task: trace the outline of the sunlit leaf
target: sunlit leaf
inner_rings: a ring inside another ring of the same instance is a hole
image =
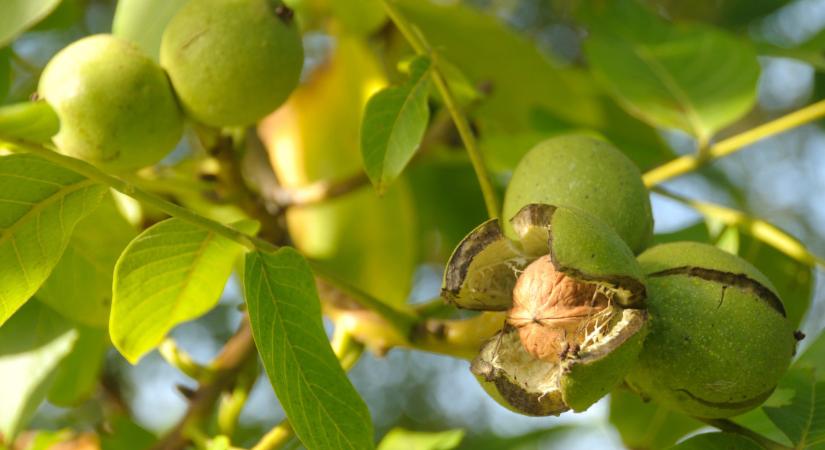
[[[57,116],[53,109],[44,101],[11,104],[0,108],[0,138],[23,139],[38,142],[46,142],[59,131],[60,124]]]
[[[374,94],[367,103],[361,129],[361,150],[366,172],[377,189],[381,192],[400,175],[417,150],[426,129],[429,118],[429,108],[427,102],[430,83],[429,70],[430,62],[428,58],[420,57],[412,61],[409,80],[401,86],[387,88]]]
[[[610,422],[615,426],[621,437],[623,442],[628,448],[651,449],[667,448],[689,433],[703,426],[701,422],[680,413],[668,409],[654,402],[645,402],[637,395],[625,389],[616,389],[610,395]]]
[[[799,327],[805,314],[811,305],[814,289],[814,267],[789,256],[743,230],[740,234],[739,255],[753,264],[768,277],[776,288],[783,302],[788,318],[794,326]]]
[[[780,406],[767,406],[763,409],[768,416],[785,434],[794,444],[794,448],[811,448],[825,445],[825,382],[816,381],[813,370],[807,369],[795,369],[787,374],[780,382],[779,389],[789,389],[794,392],[793,396],[787,404]]]
[[[59,406],[74,406],[89,398],[93,394],[98,384],[98,378],[103,365],[105,353],[108,347],[108,340],[105,330],[80,326],[76,326],[77,339],[72,348],[71,352],[66,356],[57,369],[54,381],[48,393],[48,401]]]
[[[110,308],[112,300],[112,281],[115,264],[122,251],[137,234],[136,230],[125,220],[118,210],[111,195],[107,194],[99,207],[79,222],[60,260],[38,292],[37,299],[44,302],[63,315],[75,322],[95,327],[104,327],[108,325]]]
[[[711,432],[697,435],[688,439],[672,448],[675,450],[760,450],[764,447],[759,445],[754,441],[749,438],[737,434],[718,432]]]
[[[158,62],[159,59],[160,45],[163,32],[167,24],[175,14],[188,0],[118,0],[112,27],[112,31],[114,35],[131,40],[137,44],[149,55]]]
[[[58,262],[68,242],[76,223],[95,208],[105,191],[104,187],[73,172],[31,155],[12,155],[0,157],[0,287],[0,325],[36,292]]]
[[[755,102],[757,82],[760,70],[755,51],[744,42],[719,30],[700,25],[674,26],[662,21],[632,0],[619,0],[591,7],[589,18],[591,34],[585,45],[588,60],[595,75],[627,110],[639,118],[655,126],[681,129],[693,135],[702,143],[707,143],[714,134],[749,111]]]
[[[461,442],[465,434],[464,430],[458,429],[439,432],[423,432],[411,431],[400,428],[394,428],[387,433],[378,446],[378,450],[450,450],[456,448]]]
[[[50,14],[60,2],[60,0],[3,0],[0,4],[0,48],[5,47],[7,45],[21,33],[41,20]]]
[[[373,447],[373,430],[369,411],[343,371],[330,346],[321,319],[321,310],[313,274],[308,264],[301,255],[291,248],[285,247],[274,253],[251,252],[246,255],[244,281],[245,295],[254,339],[270,381],[298,437],[308,449],[368,449]]]
[[[0,431],[7,441],[11,441],[26,424],[47,394],[50,385],[54,378],[55,370],[70,351],[77,338],[77,333],[65,319],[38,302],[30,302],[22,308],[5,324],[0,329],[0,397],[2,404],[0,411]]]
[[[173,327],[183,322],[196,318],[210,310],[218,301],[236,260],[243,250],[242,246],[209,230],[182,220],[173,218],[156,224],[142,233],[129,244],[117,261],[113,286],[113,300],[110,321],[110,334],[113,344],[130,362],[135,363],[147,352],[156,347]],[[243,230],[254,229],[254,225],[248,222],[239,224]]]

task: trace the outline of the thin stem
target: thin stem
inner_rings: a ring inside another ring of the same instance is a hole
[[[108,186],[120,192],[155,208],[171,216],[179,218],[207,229],[236,242],[251,250],[275,251],[278,247],[265,241],[200,215],[148,192],[127,181],[111,175],[84,161],[66,156],[56,152],[44,146],[16,140],[7,140],[6,142],[12,146],[26,152],[32,153],[61,166],[72,170],[92,180]]]
[[[294,432],[288,421],[284,420],[265,434],[261,440],[249,450],[274,450],[282,448],[285,445],[293,438]]]
[[[703,422],[722,431],[737,434],[749,438],[768,450],[791,450],[791,448],[768,438],[727,419],[698,419]]]
[[[16,52],[12,50],[11,55],[12,60],[27,72],[34,77],[37,78],[41,75],[42,69],[29,61]]]
[[[448,84],[439,67],[439,55],[429,47],[424,39],[392,4],[392,0],[383,0],[385,9],[389,17],[417,54],[430,56],[432,60],[431,77],[436,88],[443,99],[468,154],[479,183],[489,217],[494,219],[500,215],[500,209],[496,192],[473,133],[467,118],[462,112]]]
[[[723,158],[743,149],[749,145],[768,137],[780,134],[796,127],[812,122],[825,116],[825,99],[806,107],[711,145],[705,157],[699,157],[691,155],[683,156],[670,161],[645,173],[643,178],[646,185],[650,187],[657,185],[665,181],[693,171],[717,159]]]
[[[739,227],[743,229],[749,234],[762,241],[772,246],[781,252],[798,261],[809,266],[818,265],[825,267],[825,260],[807,250],[805,246],[795,238],[774,225],[764,220],[753,217],[741,211],[712,203],[694,200],[661,188],[653,188],[654,192],[689,206],[705,216],[719,220],[727,225]]]
[[[160,354],[169,364],[194,380],[201,380],[205,378],[208,373],[207,369],[193,360],[190,355],[178,347],[175,341],[171,338],[167,338],[162,342],[158,348]]]
[[[414,314],[404,311],[399,310],[361,290],[342,281],[324,265],[320,262],[315,260],[309,260],[313,272],[335,288],[345,294],[356,303],[365,308],[376,313],[381,316],[396,329],[396,332],[407,335],[418,320]]]
[[[197,430],[202,422],[211,416],[215,404],[218,400],[221,392],[227,389],[236,378],[248,360],[255,357],[256,353],[251,331],[248,320],[244,319],[241,326],[234,336],[228,341],[219,354],[212,362],[209,367],[214,376],[206,382],[201,384],[191,396],[188,409],[183,419],[154,446],[152,450],[180,450],[185,449],[192,438],[191,434],[193,429]]]
[[[291,188],[277,187],[274,191],[273,196],[279,207],[284,208],[295,206],[303,206],[318,203],[345,195],[365,186],[369,183],[369,179],[363,171],[356,174],[340,180],[323,180],[301,187]]]
[[[0,140],[13,148],[40,156],[47,160],[76,172],[92,180],[108,186],[122,193],[157,209],[169,215],[203,227],[240,244],[253,251],[258,250],[269,252],[276,251],[279,247],[266,241],[207,218],[146,191],[137,186],[118,177],[113,176],[84,161],[63,155],[41,145],[17,140]],[[327,268],[317,261],[309,260],[310,264],[316,273],[341,289],[347,291],[361,305],[383,316],[403,333],[409,330],[416,319],[414,315],[399,311],[340,279]]]
[[[257,380],[259,374],[259,370],[257,358],[251,358],[241,370],[236,379],[232,391],[223,393],[218,409],[217,422],[220,433],[226,436],[231,437],[236,429],[240,415],[249,397],[250,392]]]

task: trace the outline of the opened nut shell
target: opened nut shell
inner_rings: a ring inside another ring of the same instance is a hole
[[[447,300],[465,309],[507,311],[507,318],[501,332],[487,342],[470,367],[491,395],[507,407],[527,415],[557,415],[567,410],[583,411],[610,391],[624,376],[636,359],[646,332],[647,315],[644,309],[645,290],[640,269],[631,251],[609,226],[579,209],[532,203],[521,209],[510,221],[519,240],[505,238],[496,220],[489,221],[472,231],[456,249],[447,267],[442,293]]]

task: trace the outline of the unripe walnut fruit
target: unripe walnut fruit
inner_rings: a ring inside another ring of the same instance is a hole
[[[53,140],[60,152],[110,169],[123,170],[134,169],[153,164],[161,159],[173,149],[182,135],[183,117],[167,78],[162,69],[134,44],[111,35],[93,35],[74,42],[55,55],[45,68],[39,83],[38,92],[55,110],[60,120],[60,130]]]
[[[772,392],[789,365],[795,350],[796,341],[792,325],[786,317],[784,307],[774,288],[764,275],[743,259],[710,245],[691,242],[680,242],[656,246],[639,255],[639,261],[646,274],[648,290],[648,309],[651,316],[651,330],[637,364],[627,377],[628,384],[644,396],[693,416],[708,418],[727,417],[743,413],[761,404]]]
[[[485,222],[466,236],[451,257],[445,274],[442,295],[456,306],[467,309],[508,311],[502,331],[485,343],[470,368],[491,396],[510,409],[528,415],[557,415],[568,410],[583,411],[610,391],[625,375],[637,357],[645,335],[647,316],[643,309],[645,294],[641,271],[630,249],[609,226],[580,209],[530,203],[521,209],[511,220],[516,239],[504,237],[497,219]]]
[[[171,20],[162,37],[160,58],[187,113],[198,121],[214,126],[238,126],[252,124],[282,104],[297,85],[303,63],[303,51],[301,39],[290,10],[275,0],[190,0]]]
[[[525,204],[540,203],[579,208],[608,224],[628,245],[636,253],[641,252],[648,244],[652,236],[653,224],[649,195],[643,183],[639,169],[623,153],[608,142],[588,135],[571,134],[551,138],[536,145],[523,157],[514,171],[506,191],[502,216],[508,218],[514,216]],[[506,235],[513,237],[512,227],[505,222],[504,227]]]

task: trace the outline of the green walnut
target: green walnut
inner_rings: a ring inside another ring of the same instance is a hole
[[[651,328],[638,362],[627,378],[627,383],[644,397],[653,399],[669,407],[697,417],[718,418],[737,415],[760,405],[773,391],[778,381],[788,367],[795,350],[796,341],[793,326],[787,319],[782,302],[768,279],[754,267],[740,258],[710,245],[690,242],[680,242],[656,246],[639,255],[639,263],[646,274]]]
[[[39,83],[38,92],[55,110],[60,120],[60,129],[54,140],[59,152],[116,170],[131,170],[156,163],[174,148],[182,135],[183,117],[167,78],[162,69],[132,43],[114,36],[101,34],[87,37],[73,43],[59,52],[46,66]]]
[[[637,358],[646,332],[647,313],[644,309],[645,289],[640,268],[631,251],[612,229],[598,219],[580,210],[541,204],[528,204],[509,221],[518,239],[512,240],[504,236],[497,220],[486,221],[464,238],[452,255],[445,272],[441,296],[461,308],[476,310],[507,311],[502,331],[485,343],[470,367],[488,392],[505,406],[523,414],[536,416],[557,415],[568,410],[583,411],[605,395],[624,377]]]
[[[174,16],[163,33],[160,56],[161,64],[167,71],[180,100],[188,114],[196,120],[212,126],[239,126],[252,124],[282,104],[297,85],[303,63],[303,51],[301,39],[290,10],[276,0],[191,0]]]
[[[533,147],[520,161],[513,174],[505,195],[503,217],[512,217],[525,204],[538,203],[577,207],[600,219],[613,228],[635,253],[641,252],[649,243],[652,237],[653,223],[649,195],[643,183],[639,169],[622,152],[606,141],[587,135],[564,135],[546,140]],[[513,236],[513,228],[505,224],[505,234]]]

